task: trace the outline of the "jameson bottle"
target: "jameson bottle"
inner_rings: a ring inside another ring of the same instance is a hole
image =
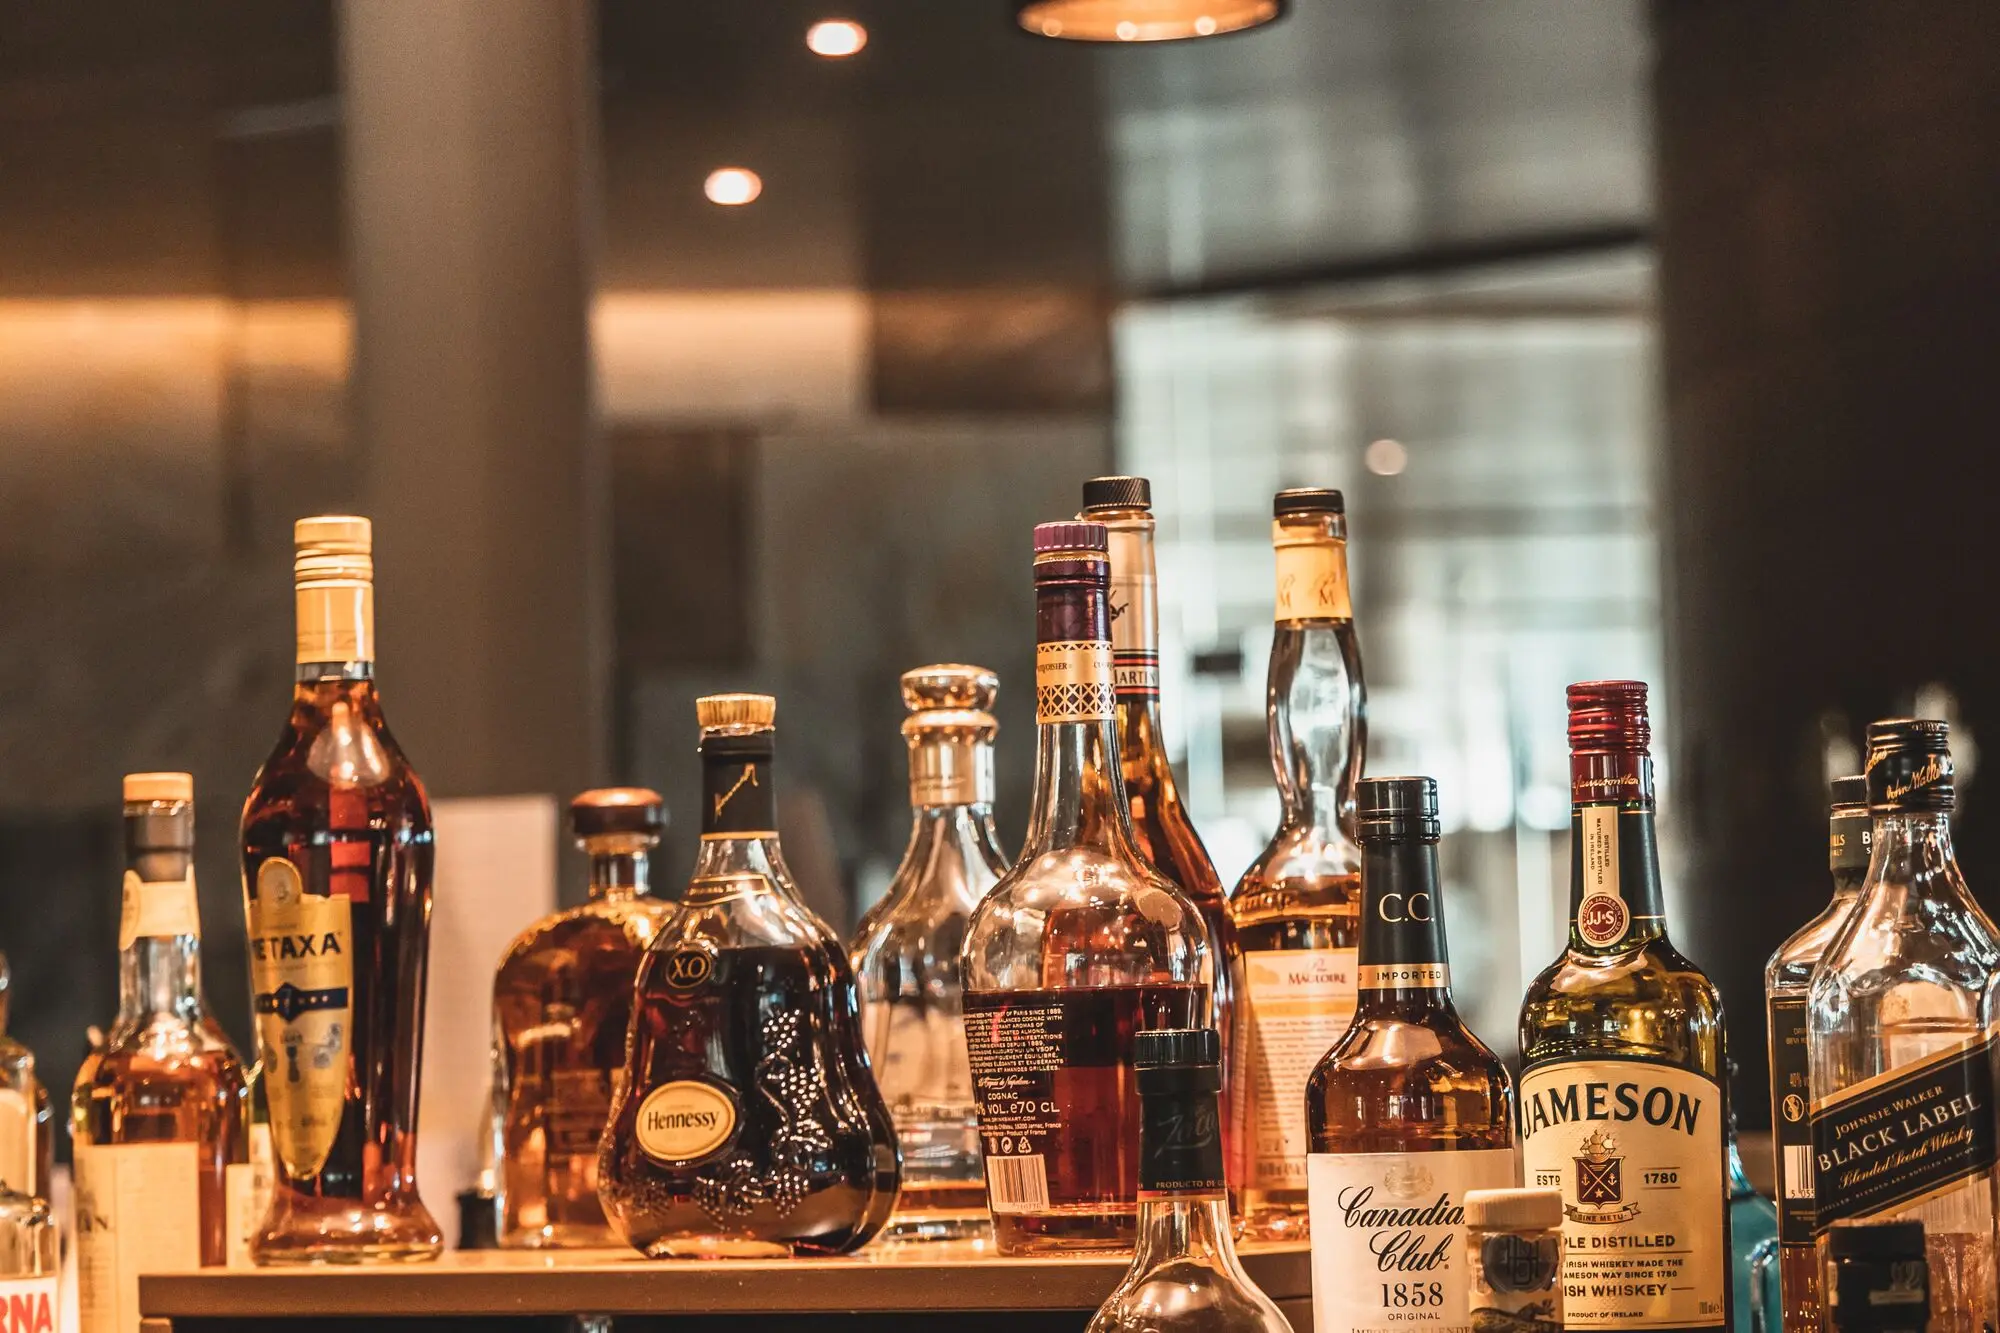
[[[433,864],[432,820],[424,787],[387,728],[374,682],[372,533],[366,517],[328,516],[303,519],[295,525],[297,637],[295,685],[289,716],[276,746],[259,771],[243,810],[240,839],[256,1035],[276,1161],[270,1209],[250,1248],[258,1263],[413,1261],[432,1259],[441,1251],[441,1232],[417,1193],[416,1130]]]
[[[961,951],[968,921],[978,902],[1007,869],[993,821],[995,720],[992,714],[998,683],[993,673],[977,666],[943,664],[916,668],[901,677],[914,820],[909,843],[888,892],[859,922],[851,952],[861,998],[863,1029],[878,1083],[895,1121],[903,1155],[902,1191],[886,1237],[893,1240],[949,1240],[981,1235],[987,1231],[985,1189],[962,1012]]]
[[[1120,763],[1135,839],[1149,862],[1198,906],[1208,932],[1215,978],[1212,999],[1213,1025],[1223,1045],[1222,1080],[1227,1087],[1233,1011],[1231,977],[1235,937],[1222,884],[1182,802],[1167,753],[1160,713],[1160,664],[1157,577],[1150,484],[1144,477],[1095,477],[1084,484],[1082,518],[1106,527],[1110,565],[1109,605]],[[1224,1104],[1224,1132],[1226,1143],[1228,1106]]]
[[[1779,1211],[1780,1283],[1785,1333],[1818,1333],[1822,1323],[1818,1261],[1815,1250],[1807,1016],[1808,987],[1813,970],[1854,905],[1871,858],[1872,830],[1865,776],[1850,776],[1833,779],[1828,856],[1835,890],[1829,903],[1776,950],[1765,972],[1777,1206]]]
[[[1520,1115],[1526,1185],[1561,1190],[1565,1206],[1565,1326],[1569,1329],[1718,1329],[1731,1323],[1723,1014],[1715,986],[1667,938],[1657,860],[1646,685],[1632,680],[1573,684],[1568,691],[1573,812],[1571,918],[1568,948],[1531,983],[1520,1015]]]
[[[1314,1069],[1306,1090],[1315,1328],[1354,1333],[1412,1330],[1463,1333],[1470,1327],[1469,1269],[1462,1241],[1464,1195],[1471,1190],[1510,1189],[1515,1183],[1513,1087],[1503,1063],[1463,1022],[1452,1003],[1437,849],[1440,834],[1436,783],[1428,777],[1365,779],[1359,785],[1358,826],[1363,853],[1363,907],[1356,1010],[1350,1028]]]
[[[1027,839],[1019,861],[980,903],[970,922],[963,957],[965,1023],[997,1246],[1005,1255],[1131,1248],[1137,1219],[1140,1105],[1130,1060],[1134,1033],[1145,1029],[1198,1027],[1207,1024],[1211,962],[1201,916],[1193,903],[1148,863],[1134,841],[1118,757],[1109,619],[1106,533],[1096,522],[1039,524],[1034,538],[1037,611],[1037,779]]]
[[[846,1253],[881,1231],[897,1198],[899,1159],[895,1129],[875,1083],[859,1029],[855,985],[846,954],[828,926],[801,900],[781,852],[774,817],[775,700],[767,695],[723,694],[697,700],[703,782],[701,837],[694,873],[678,909],[657,932],[639,966],[624,1063],[600,1146],[598,1181],[604,1213],[627,1242],[650,1257],[776,1257]]]
[[[1301,489],[1281,492],[1274,498],[1275,616],[1266,705],[1272,764],[1282,802],[1280,824],[1269,845],[1243,876],[1232,896],[1237,1006],[1231,1083],[1232,1181],[1236,1183],[1249,1239],[1299,1239],[1308,1223],[1306,1084],[1315,1064],[1346,1030],[1355,1005],[1356,948],[1361,934],[1360,853],[1354,841],[1355,792],[1365,747],[1365,692],[1348,591],[1344,502],[1338,490]]]
[[[1932,1295],[1930,1333],[1980,1333],[1996,1326],[1994,1053],[2000,937],[1968,891],[1952,850],[1953,770],[1946,723],[1925,718],[1874,722],[1867,730],[1866,781],[1875,845],[1860,895],[1812,974],[1807,1018],[1816,1231],[1822,1265],[1838,1253],[1841,1228],[1893,1220],[1922,1222]]]

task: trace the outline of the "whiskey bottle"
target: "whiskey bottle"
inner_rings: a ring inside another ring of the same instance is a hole
[[[60,1228],[49,1202],[52,1151],[47,1092],[36,1072],[33,1054],[20,1042],[5,1034],[6,1002],[11,983],[4,957],[0,957],[0,1310],[5,1310],[16,1327],[34,1330],[64,1328],[59,1301],[61,1275]]]
[[[84,1333],[135,1333],[139,1326],[139,1273],[224,1264],[229,1253],[228,1168],[248,1163],[246,1080],[237,1055],[209,1023],[200,981],[200,929],[193,869],[193,779],[186,773],[138,773],[123,779],[125,868],[120,926],[120,1007],[104,1046],[86,1057],[73,1086],[71,1120],[79,1248],[79,1303]]]
[[[1246,1237],[1265,1240],[1302,1239],[1308,1227],[1306,1082],[1319,1058],[1343,1035],[1354,1011],[1356,951],[1361,934],[1360,853],[1353,840],[1355,792],[1365,750],[1365,691],[1347,584],[1344,500],[1338,490],[1298,489],[1274,497],[1275,619],[1266,700],[1271,759],[1283,807],[1278,830],[1232,893],[1237,1006],[1231,1086],[1232,1181],[1237,1184]]]
[[[1207,929],[1213,966],[1212,1014],[1223,1052],[1222,1079],[1227,1087],[1233,1011],[1231,973],[1234,956],[1234,932],[1221,882],[1183,804],[1167,753],[1160,711],[1161,691],[1155,527],[1147,478],[1116,476],[1095,478],[1083,484],[1081,519],[1105,525],[1110,563],[1109,608],[1120,764],[1135,840],[1146,859],[1198,906]],[[1223,1106],[1225,1143],[1229,1107]]]
[[[693,876],[677,910],[656,935],[639,965],[624,1067],[600,1146],[599,1189],[606,1216],[627,1242],[650,1257],[772,1257],[845,1253],[863,1245],[883,1228],[896,1200],[899,1170],[896,1130],[875,1083],[860,1033],[854,977],[837,937],[801,900],[782,856],[773,816],[774,699],[765,695],[724,694],[697,701],[703,781],[701,841]]]
[[[500,1198],[499,1242],[511,1248],[616,1246],[620,1238],[607,1224],[598,1195],[598,1147],[622,1069],[639,960],[674,906],[650,897],[649,863],[663,826],[662,798],[647,788],[611,788],[583,792],[570,805],[571,832],[589,859],[589,902],[538,921],[512,942],[495,975],[496,1097],[500,1104],[502,1154],[496,1168]]]
[[[1223,1168],[1223,1139],[1219,1120],[1220,1042],[1212,1029],[1141,1031],[1135,1035],[1132,1059],[1141,1102],[1138,1223],[1133,1260],[1125,1276],[1088,1325],[1088,1333],[1290,1333],[1290,1323],[1245,1272],[1235,1252]]]
[[[374,684],[372,527],[366,518],[323,515],[295,524],[297,637],[294,693],[285,726],[245,802],[240,839],[256,1035],[276,1161],[270,1210],[251,1247],[257,1263],[421,1261],[439,1254],[442,1235],[417,1193],[416,1130],[433,861],[432,821],[424,786],[389,732]]]
[[[1470,1269],[1460,1240],[1465,1192],[1515,1186],[1513,1087],[1503,1063],[1464,1024],[1452,1004],[1437,850],[1440,833],[1436,783],[1428,777],[1364,779],[1359,785],[1358,828],[1363,855],[1357,1007],[1350,1028],[1314,1068],[1305,1092],[1315,1327],[1359,1333],[1414,1329],[1461,1333],[1468,1327]]]
[[[1565,1207],[1565,1325],[1570,1330],[1720,1328],[1731,1323],[1725,1133],[1723,1014],[1715,985],[1668,940],[1657,861],[1646,685],[1638,681],[1604,681],[1572,685],[1568,691],[1572,791],[1571,914],[1568,947],[1530,986],[1520,1016],[1520,1114],[1526,1184],[1562,1190]]]
[[[1829,833],[1829,860],[1835,892],[1826,907],[1784,942],[1769,961],[1765,974],[1776,1196],[1779,1218],[1779,1275],[1784,1333],[1819,1333],[1822,1323],[1818,1260],[1815,1249],[1807,1017],[1808,988],[1812,972],[1855,903],[1873,851],[1865,776],[1834,778]]]
[[[1107,541],[1102,524],[1069,522],[1037,525],[1034,539],[1037,610],[1037,788],[1022,857],[975,909],[964,948],[965,1021],[997,1247],[1009,1255],[1130,1248],[1137,1220],[1139,1104],[1131,1063],[1132,1036],[1142,1029],[1204,1027],[1208,1018],[1211,959],[1196,905],[1148,864],[1134,841],[1118,757],[1108,608]]]
[[[996,676],[982,667],[938,664],[904,673],[900,682],[908,714],[901,728],[908,745],[913,828],[903,859],[884,897],[863,916],[850,951],[859,987],[863,1030],[878,1084],[895,1121],[903,1158],[902,1191],[886,1236],[890,1240],[959,1239],[986,1233],[988,1226],[976,1112],[962,1018],[961,950],[971,912],[1006,869],[993,820]]]
[[[1930,1333],[1976,1333],[1996,1326],[1994,1053],[2000,946],[1993,924],[1972,898],[1954,858],[1950,828],[1955,792],[1946,723],[1923,719],[1895,719],[1868,726],[1866,776],[1875,845],[1860,895],[1812,973],[1807,1017],[1816,1234],[1823,1266],[1835,1251],[1839,1228],[1894,1220],[1922,1222],[1932,1295]]]
[[[7,1031],[12,983],[11,968],[4,955],[0,953],[0,1182],[26,1197],[41,1197],[46,1201],[54,1165],[54,1118],[47,1086],[37,1077],[33,1054]]]

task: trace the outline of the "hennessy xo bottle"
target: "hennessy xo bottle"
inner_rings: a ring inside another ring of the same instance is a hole
[[[296,524],[297,667],[290,715],[245,804],[240,838],[256,1034],[276,1160],[271,1208],[250,1246],[258,1263],[400,1261],[433,1259],[441,1250],[441,1233],[416,1192],[416,1130],[433,860],[432,822],[424,787],[388,730],[375,687],[371,525],[364,517],[305,518]]]
[[[1568,691],[1573,810],[1570,938],[1566,952],[1532,982],[1520,1015],[1520,1115],[1526,1185],[1561,1190],[1565,1207],[1564,1316],[1567,1329],[1722,1329],[1730,1320],[1722,1009],[1715,986],[1667,938],[1657,860],[1645,684],[1606,680],[1574,685]]]

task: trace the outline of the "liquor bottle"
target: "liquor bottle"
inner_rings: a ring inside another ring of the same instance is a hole
[[[50,1177],[37,1171],[40,1154],[38,1124],[32,1112],[38,1101],[46,1104],[46,1092],[35,1071],[33,1055],[19,1042],[0,1035],[0,1313],[0,1327],[53,1331],[65,1327],[58,1295],[61,1278],[60,1228],[47,1197]]]
[[[1571,919],[1567,949],[1530,986],[1520,1014],[1520,1114],[1526,1184],[1562,1190],[1565,1204],[1565,1324],[1570,1330],[1720,1328],[1731,1323],[1725,1129],[1723,1013],[1715,985],[1668,940],[1657,861],[1647,688],[1638,681],[1603,681],[1572,685],[1568,691],[1572,792]]]
[[[11,968],[4,955],[0,953],[0,1184],[10,1185],[23,1196],[47,1198],[54,1165],[54,1118],[46,1085],[36,1076],[33,1053],[8,1033],[12,981]]]
[[[1275,496],[1273,534],[1277,575],[1273,640],[1267,679],[1266,708],[1272,764],[1283,806],[1278,829],[1232,893],[1237,1006],[1231,1086],[1232,1180],[1237,1186],[1246,1237],[1266,1240],[1301,1239],[1309,1227],[1305,1085],[1316,1063],[1346,1031],[1356,1003],[1356,951],[1361,935],[1360,852],[1354,841],[1355,793],[1365,751],[1365,690],[1347,583],[1344,501],[1338,490],[1297,488]]]
[[[441,1232],[417,1193],[416,1128],[433,863],[433,825],[424,786],[388,730],[374,681],[372,528],[366,518],[322,515],[295,524],[296,670],[290,714],[245,803],[240,834],[255,1025],[275,1158],[271,1207],[251,1246],[257,1263],[422,1261],[442,1251]]]
[[[1315,1327],[1354,1333],[1423,1329],[1463,1333],[1469,1316],[1470,1270],[1459,1238],[1465,1192],[1515,1186],[1513,1085],[1503,1064],[1467,1027],[1452,1004],[1437,850],[1440,833],[1436,783],[1427,776],[1366,779],[1359,784],[1358,829],[1363,855],[1363,906],[1356,1008],[1351,1026],[1311,1073],[1305,1096],[1310,1148],[1308,1163]]]
[[[997,1247],[1007,1255],[1130,1248],[1137,1223],[1139,1105],[1130,1059],[1134,1032],[1207,1025],[1211,955],[1196,905],[1148,864],[1134,841],[1118,757],[1109,622],[1107,540],[1102,524],[1069,522],[1037,525],[1034,538],[1037,615],[1036,792],[1022,855],[974,911],[964,949],[965,1021]]]
[[[611,788],[583,792],[570,805],[571,831],[590,862],[589,902],[551,915],[528,928],[511,944],[495,975],[496,1097],[503,1107],[498,1181],[501,1197],[500,1244],[516,1248],[615,1246],[620,1240],[606,1222],[597,1190],[597,1149],[623,1067],[627,1029],[640,959],[674,906],[650,897],[649,864],[663,825],[662,799],[648,788]]]
[[[136,1333],[140,1323],[137,1300],[139,1273],[224,1264],[229,1250],[228,1167],[248,1164],[247,1084],[237,1055],[209,1024],[200,981],[200,929],[193,869],[193,781],[185,772],[126,775],[123,785],[126,864],[120,922],[120,1008],[102,1049],[92,1051],[79,1069],[72,1093],[71,1123],[79,1244],[79,1303],[84,1333]]]
[[[902,1192],[886,1236],[893,1240],[957,1239],[984,1234],[988,1228],[977,1117],[962,1017],[961,949],[972,910],[1007,868],[993,821],[996,676],[977,666],[934,665],[907,672],[901,678],[914,821],[909,844],[885,896],[863,916],[850,951],[859,988],[863,1029],[878,1084],[895,1120],[903,1158]]]
[[[1822,1323],[1818,1260],[1815,1248],[1807,1038],[1807,998],[1812,971],[1855,903],[1870,860],[1873,836],[1865,776],[1834,778],[1829,833],[1829,858],[1835,893],[1825,908],[1784,942],[1768,962],[1765,975],[1777,1206],[1779,1210],[1779,1275],[1784,1333],[1819,1333]]]
[[[884,1227],[896,1199],[900,1164],[894,1125],[875,1083],[860,1032],[855,984],[846,954],[829,927],[804,905],[785,864],[775,829],[773,778],[775,700],[765,695],[723,694],[698,700],[703,788],[701,840],[693,877],[676,913],[662,926],[640,963],[625,1061],[600,1147],[599,1188],[606,1216],[630,1244],[651,1257],[773,1257],[845,1253],[863,1245]]]
[[[1166,750],[1160,714],[1160,662],[1156,557],[1149,480],[1140,477],[1116,476],[1091,479],[1083,485],[1081,519],[1105,525],[1110,563],[1109,605],[1120,767],[1136,842],[1148,861],[1197,905],[1207,928],[1214,973],[1212,996],[1213,1025],[1222,1043],[1224,1086],[1228,1084],[1233,1009],[1231,968],[1234,957],[1234,934],[1223,886],[1183,804]],[[1229,1107],[1223,1107],[1225,1144]]]
[[[1828,1259],[1822,1279],[1829,1325],[1833,1333],[1932,1333],[1934,1277],[1930,1270],[1924,1224],[1918,1220],[1840,1226],[1827,1231]]]
[[[1132,1057],[1141,1104],[1138,1222],[1133,1260],[1124,1278],[1091,1320],[1087,1333],[1289,1333],[1290,1323],[1245,1272],[1235,1252],[1223,1166],[1223,1139],[1219,1121],[1220,1041],[1212,1029],[1141,1031],[1135,1035]]]
[[[1864,1222],[1922,1221],[1932,1294],[1931,1333],[1979,1333],[1996,1325],[1994,1075],[2000,942],[1991,921],[1972,898],[1954,858],[1949,821],[1955,798],[1947,725],[1934,719],[1895,719],[1868,726],[1866,775],[1875,846],[1859,897],[1812,972],[1807,1018],[1816,1238],[1824,1266],[1835,1229]]]

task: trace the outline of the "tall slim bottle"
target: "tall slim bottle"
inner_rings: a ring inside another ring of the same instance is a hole
[[[1337,489],[1295,489],[1274,497],[1275,621],[1267,684],[1267,716],[1272,764],[1282,802],[1279,826],[1266,849],[1244,874],[1229,901],[1234,934],[1237,1009],[1231,1082],[1232,1182],[1236,1183],[1247,1238],[1272,1240],[1303,1238],[1309,1226],[1305,1084],[1319,1059],[1346,1032],[1356,1000],[1356,952],[1361,936],[1361,855],[1354,840],[1355,797],[1365,749],[1365,690],[1348,589],[1344,500]]]
[[[1996,1186],[1995,1055],[2000,945],[1993,923],[1972,898],[1954,857],[1949,823],[1955,795],[1947,725],[1933,719],[1893,719],[1867,728],[1866,778],[1875,841],[1858,901],[1827,946],[1810,982],[1807,1022],[1817,1241],[1823,1265],[1837,1229],[1892,1220],[1922,1222],[1932,1295],[1930,1333],[1978,1333],[1996,1326]]]
[[[961,951],[970,914],[1006,869],[993,819],[996,676],[981,667],[945,664],[916,668],[901,677],[914,818],[910,841],[886,895],[861,918],[850,950],[860,994],[863,1029],[876,1078],[896,1125],[903,1156],[902,1190],[886,1236],[890,1240],[947,1240],[982,1235],[988,1226],[978,1128],[962,1013]]]
[[[1872,852],[1872,820],[1868,808],[1866,777],[1850,776],[1833,779],[1829,834],[1829,861],[1835,892],[1825,908],[1778,947],[1765,972],[1777,1208],[1779,1213],[1780,1285],[1785,1333],[1820,1333],[1823,1316],[1817,1258],[1813,1239],[1814,1221],[1807,1016],[1809,984],[1813,970],[1857,901]]]
[[[1647,687],[1633,680],[1573,684],[1568,691],[1572,789],[1572,894],[1568,948],[1531,983],[1520,1014],[1520,1115],[1526,1185],[1562,1190],[1565,1205],[1564,1320],[1569,1330],[1630,1329],[1669,1330],[1720,1329],[1731,1323],[1723,1013],[1716,987],[1668,939],[1657,860]]]
[[[54,1330],[67,1327],[58,1295],[61,1278],[60,1228],[47,1197],[50,1187],[41,1147],[47,1120],[37,1120],[34,1108],[46,1105],[47,1094],[35,1071],[34,1057],[25,1046],[0,1031],[0,1310],[5,1310],[15,1327],[32,1330]],[[5,1014],[5,986],[0,984],[0,1018]],[[5,960],[0,958],[0,976],[4,976]]]
[[[1204,926],[1196,906],[1147,862],[1134,841],[1119,763],[1107,594],[1107,541],[1102,524],[1068,522],[1036,526],[1034,571],[1037,605],[1037,778],[1028,834],[1021,858],[975,909],[964,948],[965,1020],[996,1241],[1005,1255],[1130,1248],[1137,1221],[1140,1106],[1131,1063],[1132,1034],[1143,1029],[1206,1026],[1211,964]]]
[[[224,1264],[230,1246],[228,1168],[248,1164],[248,1089],[239,1058],[209,1022],[200,983],[200,927],[193,870],[193,780],[185,773],[128,774],[123,783],[126,863],[120,924],[120,1008],[103,1048],[86,1057],[73,1086],[71,1117],[79,1244],[79,1301],[84,1333],[135,1333],[139,1326],[138,1279],[141,1272]]]
[[[372,528],[367,518],[323,515],[295,524],[297,633],[295,683],[289,716],[245,803],[240,838],[256,1030],[276,1161],[271,1207],[251,1247],[258,1263],[409,1261],[435,1258],[442,1234],[417,1193],[416,1131],[433,862],[432,820],[424,787],[388,730],[374,681]]]

